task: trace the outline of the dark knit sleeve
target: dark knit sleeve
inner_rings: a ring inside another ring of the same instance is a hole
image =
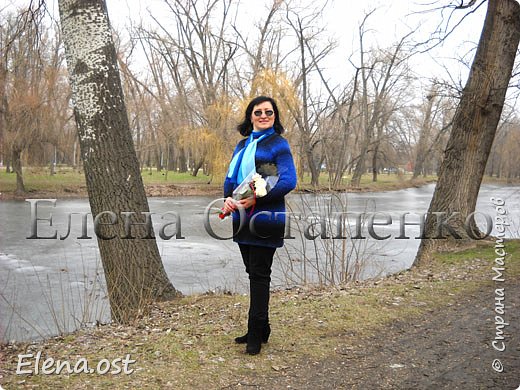
[[[230,179],[226,176],[224,183],[223,197],[225,198],[230,197],[232,196],[233,188],[233,184],[232,184]]]
[[[234,189],[233,184],[230,178],[227,177],[227,171],[223,187],[223,194],[224,198],[231,197]],[[241,140],[236,146],[231,159],[230,162],[237,153],[241,150],[244,145],[245,140]]]
[[[282,198],[296,187],[297,179],[293,157],[288,143],[285,139],[280,137],[280,142],[277,148],[274,160],[278,171],[279,179],[276,185],[263,197],[257,198],[257,204],[260,205],[268,203],[272,201],[279,200]]]

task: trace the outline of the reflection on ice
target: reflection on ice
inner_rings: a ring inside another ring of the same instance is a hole
[[[31,262],[27,260],[19,259],[15,254],[10,254],[0,253],[0,264],[1,270],[13,270],[21,273],[26,272],[38,272],[48,270],[50,269],[48,267],[38,266],[33,266]]]
[[[28,273],[32,272],[36,273],[39,272],[47,271],[51,270],[47,267],[39,266],[19,266],[21,267],[17,267],[14,271],[16,272],[23,273]]]

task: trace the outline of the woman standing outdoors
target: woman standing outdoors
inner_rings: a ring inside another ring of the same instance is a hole
[[[250,282],[250,306],[248,316],[248,330],[246,334],[235,339],[235,343],[247,343],[246,352],[252,355],[260,353],[262,342],[267,342],[271,331],[268,314],[271,267],[276,248],[283,246],[283,239],[285,228],[285,195],[296,187],[296,173],[293,159],[288,142],[281,135],[284,131],[274,99],[264,96],[260,96],[253,99],[247,106],[243,122],[236,127],[244,138],[236,146],[224,185],[224,195],[225,201],[223,210],[226,214],[233,212],[233,225],[234,241],[238,243],[242,257]],[[278,181],[264,197],[250,197],[237,201],[231,197],[234,190],[253,169],[261,173],[265,167],[275,168]],[[244,208],[246,212],[240,229],[240,214],[235,211],[239,208]]]

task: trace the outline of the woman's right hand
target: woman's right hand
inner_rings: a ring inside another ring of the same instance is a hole
[[[225,200],[223,210],[225,214],[230,214],[237,209],[237,202],[231,197],[227,197]]]

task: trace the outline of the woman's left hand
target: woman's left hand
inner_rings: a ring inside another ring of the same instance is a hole
[[[249,198],[245,198],[238,201],[239,204],[246,209],[248,209],[254,205],[256,204],[256,199],[253,197],[247,197]]]

